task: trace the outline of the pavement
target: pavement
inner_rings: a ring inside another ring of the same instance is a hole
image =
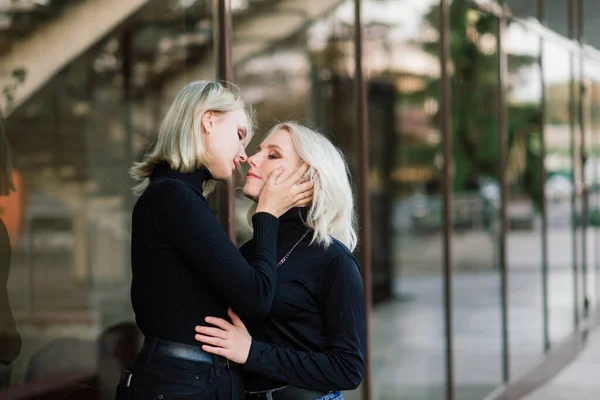
[[[566,367],[555,377],[544,385],[523,399],[524,400],[592,400],[600,398],[600,379],[598,379],[598,372],[600,368],[600,330],[596,329],[589,337],[586,347],[580,355],[570,364]]]
[[[445,348],[443,282],[441,259],[441,236],[416,237],[408,235],[400,238],[395,256],[394,298],[374,306],[372,317],[372,341],[374,398],[378,400],[444,400],[445,374]],[[456,265],[453,282],[454,362],[457,400],[481,400],[499,386],[502,380],[502,348],[500,272],[495,266],[497,255],[492,237],[484,232],[471,232],[454,235],[454,250]],[[25,375],[31,356],[52,339],[70,337],[93,340],[105,326],[131,318],[129,292],[86,287],[74,284],[66,266],[42,258],[36,274],[33,304],[36,311],[73,314],[94,310],[100,317],[76,320],[68,324],[62,322],[55,328],[28,324],[25,319],[17,318],[24,343],[23,350],[16,362],[12,377],[18,380]],[[518,377],[538,364],[543,358],[542,283],[540,267],[541,232],[535,231],[510,232],[508,236],[510,369],[512,377]],[[573,246],[569,228],[554,228],[549,231],[549,319],[551,344],[558,345],[573,332],[573,275],[571,267]],[[25,265],[19,265],[18,257],[9,282],[10,301],[17,317],[27,313],[29,281]],[[592,230],[588,238],[590,277],[588,282],[592,305],[600,299],[599,271],[600,257],[597,253],[600,230]],[[347,400],[357,400],[362,398],[359,390],[343,393]],[[112,300],[98,297],[94,293],[113,296]],[[92,357],[88,354],[79,354],[79,358]],[[570,387],[586,387],[579,384]]]

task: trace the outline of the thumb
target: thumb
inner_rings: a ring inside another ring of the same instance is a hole
[[[230,308],[228,310],[228,314],[234,326],[244,326],[243,322],[241,320],[237,314]]]

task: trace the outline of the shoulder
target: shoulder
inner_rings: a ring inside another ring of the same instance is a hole
[[[323,250],[327,253],[327,261],[324,267],[321,291],[322,295],[327,299],[331,299],[331,296],[343,296],[346,300],[351,292],[350,298],[360,301],[364,289],[363,284],[363,280],[358,260],[347,247],[335,239],[334,241],[328,248]]]
[[[164,201],[163,205],[172,205],[172,202],[176,202],[176,204],[184,204],[192,202],[199,202],[207,203],[202,193],[192,186],[184,182],[174,179],[167,178],[151,183],[149,186],[140,197],[139,201]]]
[[[334,238],[333,241],[329,247],[323,250],[326,254],[326,268],[329,275],[346,274],[356,275],[360,276],[360,264],[352,252],[344,244]]]

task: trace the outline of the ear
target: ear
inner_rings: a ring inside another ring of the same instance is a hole
[[[215,113],[212,111],[207,111],[202,115],[201,120],[203,129],[206,134],[210,133],[214,125],[215,121]]]

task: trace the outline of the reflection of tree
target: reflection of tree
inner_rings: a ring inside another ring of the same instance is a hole
[[[498,177],[498,82],[497,27],[498,21],[496,17],[479,13],[471,8],[466,0],[454,0],[450,7],[450,55],[452,64],[451,87],[452,100],[451,105],[454,153],[454,189],[458,191],[476,188],[480,177]],[[539,109],[527,106],[512,106],[510,110],[509,145],[524,143],[528,145],[529,141],[527,137],[531,131],[522,128],[533,125],[539,120]],[[513,77],[526,67],[535,63],[536,57],[521,55],[508,55],[508,76]],[[439,27],[439,6],[435,6],[426,15],[425,20],[432,27]],[[424,50],[436,56],[439,54],[439,41],[423,43]],[[440,91],[440,81],[435,79],[421,96],[429,96]],[[528,169],[537,167],[537,162],[530,162],[532,157],[524,157]]]

